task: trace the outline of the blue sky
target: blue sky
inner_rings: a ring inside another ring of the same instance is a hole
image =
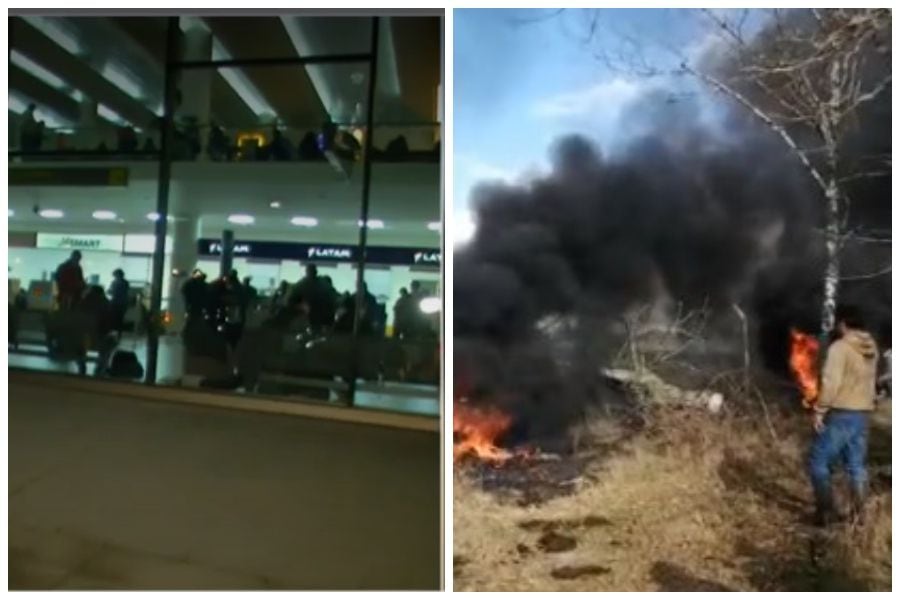
[[[480,181],[503,179],[512,182],[526,174],[548,170],[548,151],[553,141],[563,135],[579,132],[595,140],[606,151],[626,134],[616,125],[622,109],[653,86],[660,86],[660,81],[633,77],[607,68],[594,54],[604,40],[595,34],[593,46],[584,44],[590,15],[587,11],[567,11],[554,17],[554,11],[542,9],[456,9],[454,15],[454,218],[463,221],[468,213],[471,188]],[[670,9],[654,10],[624,9],[599,11],[602,31],[615,32],[616,48],[628,34],[656,41],[648,47],[670,43],[684,47],[702,44],[696,15]],[[650,58],[662,60],[663,51]]]

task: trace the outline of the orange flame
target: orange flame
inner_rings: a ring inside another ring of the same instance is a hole
[[[815,403],[819,393],[818,370],[818,359],[819,343],[815,336],[809,335],[792,328],[790,334],[790,348],[789,363],[791,371],[800,389],[804,406],[810,409]]]
[[[499,463],[504,462],[512,457],[513,453],[497,446],[496,441],[508,430],[512,423],[512,417],[495,408],[475,408],[468,405],[464,400],[454,402],[453,424],[454,428],[454,463],[467,455],[473,455],[484,461]]]

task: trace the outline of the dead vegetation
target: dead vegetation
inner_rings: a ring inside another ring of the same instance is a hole
[[[525,506],[509,497],[485,490],[462,469],[457,473],[454,488],[454,590],[742,591],[891,590],[890,417],[882,415],[873,425],[871,460],[878,475],[873,476],[873,491],[864,525],[843,525],[822,533],[809,525],[812,503],[803,463],[809,438],[808,422],[799,410],[792,416],[777,415],[774,434],[760,417],[713,416],[701,411],[658,411],[638,435],[623,440],[616,452],[596,453],[574,493]],[[607,418],[593,425],[594,433],[616,436]],[[585,454],[603,435],[591,435],[583,443]],[[835,485],[842,489],[840,476]]]

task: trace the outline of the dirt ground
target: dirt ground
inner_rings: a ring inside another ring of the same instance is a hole
[[[592,461],[575,492],[533,505],[482,487],[468,469],[458,469],[454,489],[454,590],[673,591],[889,591],[891,587],[891,454],[890,403],[884,404],[873,421],[870,448],[873,489],[863,524],[842,524],[824,532],[811,526],[812,499],[803,465],[811,433],[808,421],[800,414],[776,419],[774,432],[754,421],[684,413],[657,415],[648,428]],[[846,504],[845,483],[841,474],[834,479],[838,498]],[[598,422],[596,428],[610,433],[610,424]]]

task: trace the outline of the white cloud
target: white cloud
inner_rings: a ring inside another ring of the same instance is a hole
[[[730,48],[723,38],[719,31],[709,31],[688,44],[684,51],[684,57],[687,62],[697,67],[700,61],[707,60],[712,57],[728,52]]]
[[[461,246],[471,241],[475,234],[477,226],[471,211],[462,211],[454,217],[451,225],[453,242],[454,246]]]
[[[589,116],[601,112],[608,114],[613,112],[618,113],[622,108],[640,95],[645,90],[643,82],[616,77],[616,78],[593,85],[585,89],[562,93],[543,99],[536,104],[533,111],[536,116],[546,118],[571,117]]]
[[[497,180],[510,181],[516,177],[516,173],[513,171],[475,157],[466,155],[455,158],[455,169],[459,170],[464,174],[466,178],[476,182],[485,181],[495,181]]]

